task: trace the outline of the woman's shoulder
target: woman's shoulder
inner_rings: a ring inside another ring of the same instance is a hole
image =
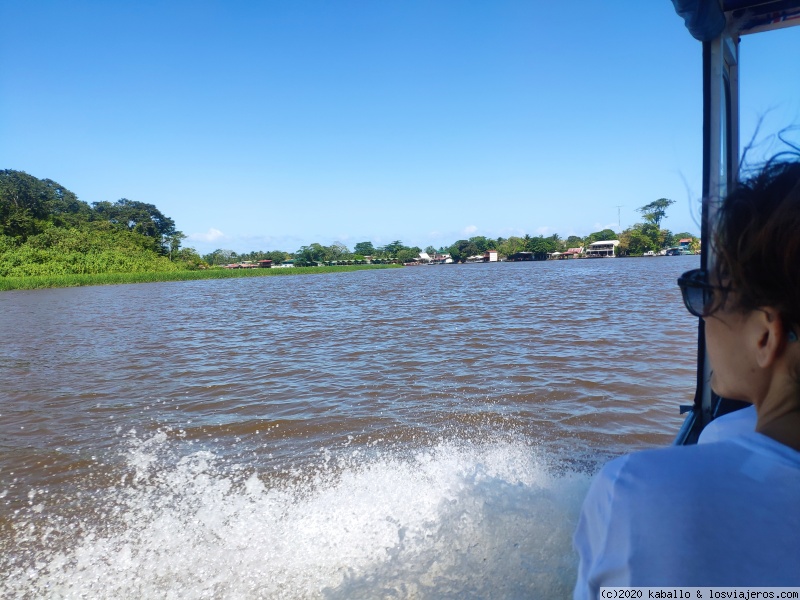
[[[724,440],[736,436],[748,433],[755,431],[757,416],[755,406],[751,406],[726,414],[715,419],[708,424],[702,431],[697,444],[704,444]]]
[[[616,458],[605,465],[595,478],[594,487],[614,487],[617,495],[628,489],[645,487],[657,494],[662,489],[669,489],[677,485],[684,487],[695,485],[707,487],[718,479],[728,480],[757,472],[772,473],[779,471],[800,473],[800,453],[759,433],[751,432],[738,435],[718,442],[686,446],[670,446],[639,451]]]

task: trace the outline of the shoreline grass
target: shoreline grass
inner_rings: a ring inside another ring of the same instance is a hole
[[[82,274],[50,275],[19,277],[0,277],[0,291],[24,290],[86,286],[183,281],[289,275],[305,275],[391,268],[397,268],[403,265],[353,265],[256,269],[214,269],[189,271],[122,273]]]

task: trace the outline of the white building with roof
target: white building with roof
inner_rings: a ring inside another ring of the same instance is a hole
[[[591,258],[612,258],[616,256],[615,252],[615,248],[620,244],[619,240],[604,240],[600,241],[597,241],[589,245],[585,253],[586,257]]]

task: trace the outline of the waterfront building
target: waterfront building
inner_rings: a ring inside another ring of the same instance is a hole
[[[607,257],[612,258],[616,256],[615,252],[615,248],[620,244],[619,240],[605,240],[599,241],[590,244],[586,251],[586,256],[590,258],[594,258]]]

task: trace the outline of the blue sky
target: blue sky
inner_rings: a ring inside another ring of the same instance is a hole
[[[87,203],[124,198],[155,204],[190,238],[184,242],[204,253],[214,249],[294,251],[304,244],[370,241],[378,245],[398,239],[409,245],[438,247],[472,235],[585,234],[620,223],[624,229],[640,219],[634,209],[663,196],[676,200],[663,226],[696,234],[701,165],[701,44],[691,38],[668,0],[603,2],[579,0],[568,3],[531,1],[300,0],[192,2],[3,0],[0,13],[0,166],[59,181]],[[749,138],[759,116],[766,116],[761,130],[768,135],[800,120],[800,27],[743,38],[741,55],[743,141]]]

